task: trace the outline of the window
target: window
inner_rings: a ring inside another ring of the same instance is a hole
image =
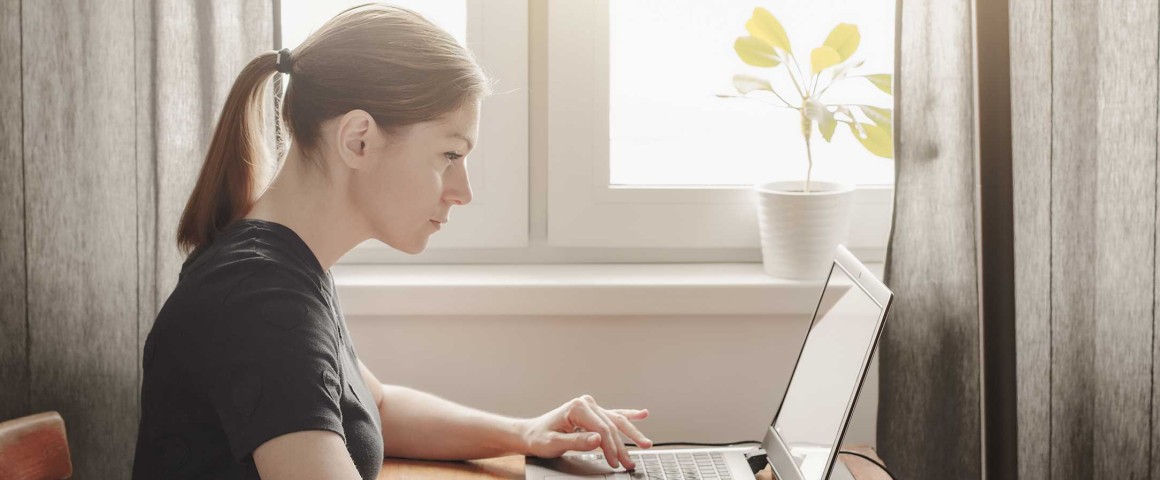
[[[450,33],[473,52],[487,75],[495,79],[494,88],[496,94],[485,100],[481,111],[479,142],[467,163],[474,194],[473,203],[454,209],[453,218],[438,235],[431,237],[430,249],[497,247],[522,247],[527,245],[528,100],[527,93],[527,0],[488,0],[486,13],[483,0],[393,0],[387,3],[415,10]],[[321,24],[346,8],[367,2],[363,0],[318,1],[314,0],[281,0],[283,46],[292,49]],[[386,260],[405,256],[376,240],[368,240],[355,249]]]
[[[822,41],[839,21],[858,24],[862,38],[857,54],[867,60],[861,71],[893,74],[894,0],[841,0],[782,2],[670,0],[589,0],[551,3],[548,15],[549,59],[567,58],[567,62],[549,62],[549,243],[563,247],[756,248],[759,240],[750,184],[756,179],[804,179],[806,162],[797,113],[752,100],[716,98],[716,93],[733,93],[732,74],[753,73],[769,79],[771,71],[742,63],[732,48],[735,38],[747,35],[744,25],[757,5],[772,11],[786,28],[799,59]],[[815,137],[814,179],[838,179],[859,185],[848,245],[864,259],[879,260],[884,256],[892,201],[893,161],[869,155],[848,132],[838,131],[830,144]],[[890,107],[890,99],[867,82],[840,82],[826,100],[852,100]]]
[[[759,261],[760,255],[752,181],[803,178],[805,171],[804,145],[796,113],[755,100],[717,98],[720,93],[734,94],[732,75],[747,72],[769,78],[772,70],[746,66],[732,49],[735,38],[747,35],[744,25],[758,5],[775,13],[787,30],[799,59],[820,44],[837,22],[857,23],[862,38],[856,55],[866,60],[862,73],[893,73],[895,1],[891,0],[711,0],[485,0],[456,0],[396,0],[388,2],[417,10],[464,42],[496,83],[497,95],[485,100],[480,127],[480,144],[468,165],[476,200],[453,211],[453,221],[431,240],[429,250],[419,257],[402,254],[376,241],[367,241],[343,258],[346,263],[535,263]],[[849,238],[844,243],[864,261],[883,261],[891,221],[893,161],[869,155],[847,131],[838,131],[830,144],[815,136],[813,179],[839,179],[858,185]],[[290,48],[337,11],[365,0],[336,1],[282,0],[284,43]],[[830,102],[850,100],[889,107],[891,99],[867,84],[849,80],[825,95]],[[544,88],[533,93],[547,105],[530,112],[531,88]],[[774,85],[792,86],[780,71],[773,76]],[[542,145],[545,152],[531,157],[531,148]],[[546,83],[529,86],[529,74]]]

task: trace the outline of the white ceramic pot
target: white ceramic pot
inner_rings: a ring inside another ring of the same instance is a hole
[[[848,232],[851,214],[854,186],[835,182],[814,181],[810,182],[810,193],[804,193],[804,181],[786,181],[759,184],[754,186],[758,205],[758,220],[761,239],[764,271],[771,276],[788,279],[813,281],[823,280],[829,271],[837,245],[844,240]]]

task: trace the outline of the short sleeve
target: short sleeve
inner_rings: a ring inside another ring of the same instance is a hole
[[[234,459],[241,462],[264,442],[281,435],[304,430],[326,430],[338,433],[345,440],[340,404],[341,388],[338,327],[316,289],[291,273],[277,274],[278,269],[269,269],[239,282],[223,302],[215,322],[213,340],[207,351],[204,377],[210,402],[219,417]]]

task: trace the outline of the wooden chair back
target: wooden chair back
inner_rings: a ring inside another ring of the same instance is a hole
[[[9,480],[56,480],[67,479],[72,476],[72,464],[63,420],[58,412],[51,411],[0,422],[0,479]]]

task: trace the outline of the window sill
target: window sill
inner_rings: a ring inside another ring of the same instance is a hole
[[[595,264],[573,265],[335,265],[332,269],[343,312],[348,316],[405,315],[707,315],[811,314],[816,306],[821,284],[775,279],[764,274],[759,263],[720,263],[716,264]],[[882,264],[869,264],[871,270],[881,278]]]

